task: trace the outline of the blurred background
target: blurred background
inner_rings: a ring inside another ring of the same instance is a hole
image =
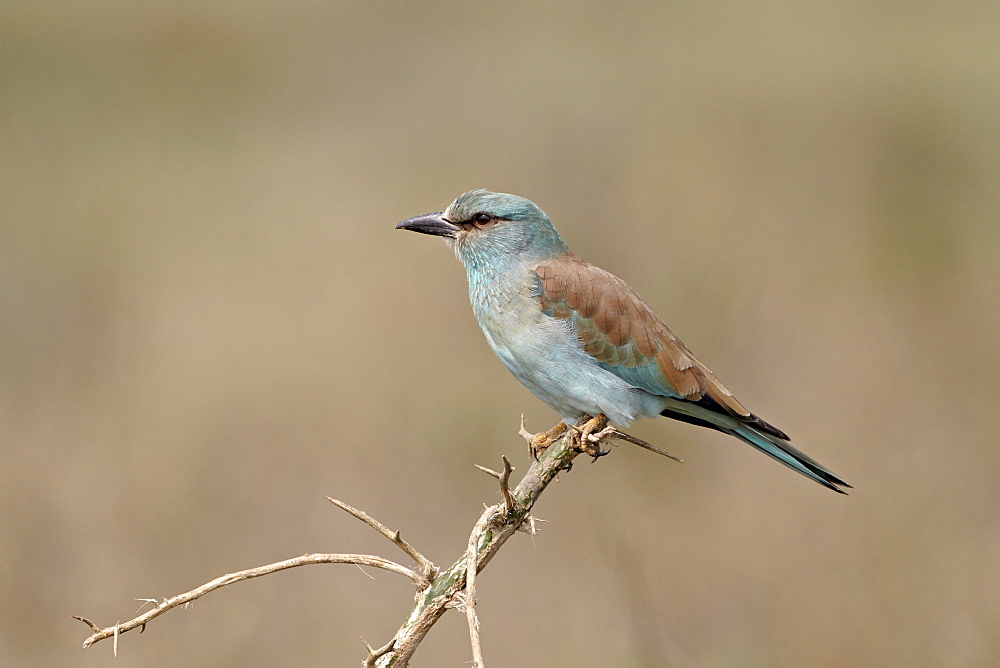
[[[463,269],[439,240],[392,230],[400,219],[443,208],[462,191],[479,187],[522,194],[546,210],[575,251],[627,280],[751,409],[792,434],[794,443],[857,487],[839,497],[723,435],[667,420],[641,422],[631,432],[685,458],[683,466],[627,445],[593,465],[581,460],[535,507],[544,531],[510,541],[479,581],[484,653],[491,666],[979,666],[1000,664],[1000,414],[996,378],[1000,355],[1000,6],[994,2],[524,3],[73,3],[32,0],[0,6],[0,219],[0,553],[0,665],[113,665],[111,641],[81,650],[88,630],[73,614],[107,625],[134,617],[143,599],[173,595],[230,572],[314,551],[375,553],[404,560],[384,539],[324,501],[331,494],[383,520],[442,566],[459,557],[483,504],[497,501],[496,482],[472,468],[510,457],[521,473],[528,464],[518,416],[537,432],[558,419],[497,363],[470,314]],[[299,569],[227,588],[121,638],[117,666],[358,665],[364,656],[361,634],[378,646],[390,638],[410,610],[413,588],[404,578],[344,565]],[[416,666],[462,666],[471,659],[464,617],[449,612],[415,655]]]

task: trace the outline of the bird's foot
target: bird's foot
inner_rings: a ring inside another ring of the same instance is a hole
[[[593,457],[593,461],[608,454],[611,450],[601,450],[600,445],[602,440],[608,435],[615,430],[608,425],[608,418],[603,414],[592,417],[584,415],[576,424],[572,426],[573,432],[570,437],[574,448],[583,453]]]
[[[528,442],[529,448],[529,452],[533,459],[537,461],[543,452],[566,431],[567,426],[564,422],[560,422],[552,428],[545,432],[534,434],[527,432],[524,426],[524,417],[522,414],[519,434]]]

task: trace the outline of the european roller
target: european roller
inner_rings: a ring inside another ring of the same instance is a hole
[[[732,435],[829,489],[842,493],[848,483],[789,444],[787,434],[747,410],[703,363],[698,360],[653,311],[623,280],[572,253],[545,213],[531,201],[518,196],[479,189],[462,194],[443,211],[408,218],[395,227],[444,238],[466,268],[471,306],[491,349],[516,378],[564,419],[557,426],[532,440],[535,455],[571,424],[585,425],[588,433],[607,422],[623,427],[640,418],[664,416]]]

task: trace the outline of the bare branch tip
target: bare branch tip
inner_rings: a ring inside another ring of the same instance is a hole
[[[390,540],[402,550],[421,567],[424,579],[429,579],[434,577],[438,571],[437,567],[407,542],[401,538],[399,530],[393,531],[364,512],[345,503],[327,496],[327,500],[366,524]]]
[[[89,626],[94,633],[99,633],[101,630],[94,622],[84,617],[75,615],[71,617],[80,621],[84,623]]]
[[[364,667],[374,667],[378,659],[384,655],[392,651],[395,647],[396,639],[394,638],[382,647],[375,649],[370,645],[366,639],[362,635],[361,639],[369,653],[368,656],[363,664]]]
[[[526,430],[525,425],[524,415],[522,412],[521,416],[520,425],[518,432],[519,436],[520,436],[530,444],[531,444],[534,438],[535,438],[535,434],[532,434]]]
[[[500,477],[500,490],[504,505],[504,513],[510,512],[515,507],[515,503],[509,487],[509,481],[513,468],[506,456],[503,454],[502,459],[504,466],[504,470]]]
[[[629,442],[673,460],[679,463],[684,463],[684,460],[643,440],[615,429],[608,434],[609,437]]]
[[[475,467],[481,471],[497,479],[500,479],[501,475],[500,473],[486,467],[476,464]]]

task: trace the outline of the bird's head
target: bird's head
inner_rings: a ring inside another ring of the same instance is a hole
[[[444,211],[417,216],[400,222],[395,228],[443,237],[453,248],[459,259],[468,267],[499,261],[515,259],[523,260],[544,259],[566,252],[568,248],[545,213],[534,203],[522,197],[480,189],[466,192],[451,203]]]

